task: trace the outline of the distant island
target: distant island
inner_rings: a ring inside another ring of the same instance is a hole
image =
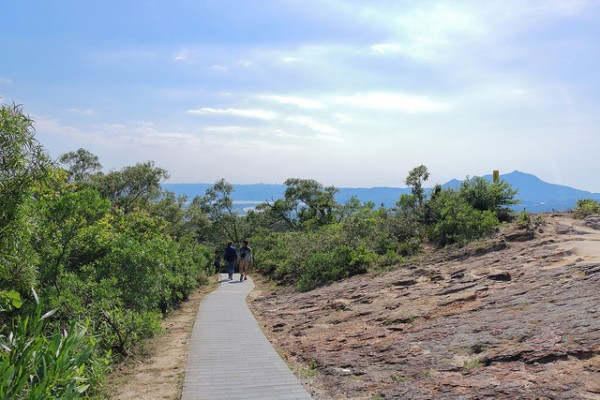
[[[531,174],[519,171],[513,171],[500,177],[518,191],[516,197],[521,203],[513,207],[516,211],[525,210],[533,213],[556,211],[566,211],[572,209],[580,198],[588,198],[600,201],[600,194],[577,189],[567,186],[548,183]],[[236,208],[241,210],[254,207],[262,202],[276,200],[284,197],[286,186],[282,184],[233,184],[234,190],[232,195]],[[382,187],[374,187],[370,188],[340,188],[335,200],[343,204],[354,196],[362,202],[372,202],[377,206],[392,207],[402,194],[410,193],[410,188]],[[214,183],[197,183],[193,184],[181,183],[162,183],[163,190],[169,190],[179,196],[184,195],[190,200],[196,196],[203,196],[207,189],[212,187]],[[461,186],[462,180],[454,179],[441,186],[445,188],[457,188]],[[483,176],[483,178],[492,181],[492,174]]]

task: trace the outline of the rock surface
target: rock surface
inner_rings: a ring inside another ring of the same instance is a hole
[[[305,293],[282,290],[256,292],[249,304],[275,346],[311,387],[315,399],[600,399],[600,232],[563,215],[544,215],[544,222],[537,230],[524,232],[516,227],[503,228],[494,239],[459,249],[424,252],[420,259],[390,272],[374,272]]]

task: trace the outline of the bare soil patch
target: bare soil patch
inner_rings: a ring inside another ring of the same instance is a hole
[[[153,400],[172,400],[179,399],[181,395],[189,344],[193,327],[200,302],[206,294],[213,290],[215,285],[211,284],[201,288],[170,315],[163,320],[162,325],[164,329],[163,333],[155,337],[144,341],[137,346],[132,356],[123,361],[107,379],[108,384],[106,397],[111,400],[132,400],[136,399]]]

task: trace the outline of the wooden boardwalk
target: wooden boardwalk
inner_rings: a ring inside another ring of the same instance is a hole
[[[242,399],[247,400],[259,399],[264,400],[309,400],[311,396],[289,369],[266,338],[254,317],[247,306],[246,298],[254,286],[251,278],[243,282],[226,280],[227,275],[220,275],[219,288],[205,297],[200,304],[191,340],[183,389],[182,400]]]

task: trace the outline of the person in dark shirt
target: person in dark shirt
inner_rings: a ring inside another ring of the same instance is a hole
[[[232,246],[232,242],[229,241],[225,250],[224,258],[227,264],[228,277],[230,281],[233,279],[233,275],[235,270],[235,266],[238,259],[237,251],[235,247]]]

